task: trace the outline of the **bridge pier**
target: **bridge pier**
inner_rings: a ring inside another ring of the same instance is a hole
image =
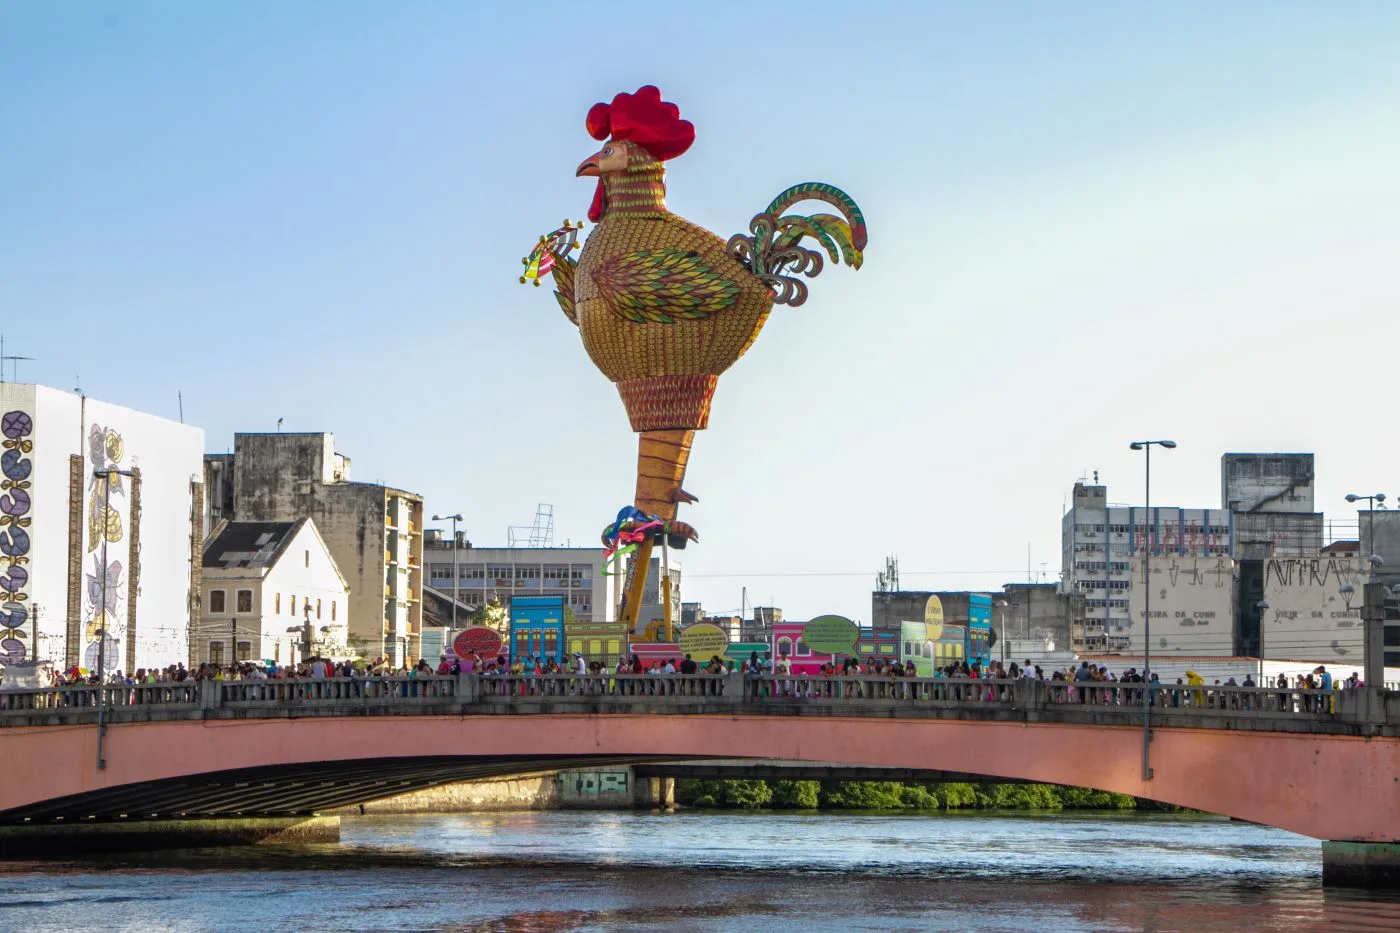
[[[633,809],[668,810],[675,810],[675,779],[671,777],[635,777],[634,770],[633,789]]]
[[[73,856],[104,852],[145,851],[220,846],[338,842],[340,838],[340,818],[336,816],[266,817],[248,818],[55,823],[0,826],[0,859],[52,856]]]
[[[1385,843],[1334,841],[1323,841],[1323,885],[1373,889],[1400,890],[1400,843]]]

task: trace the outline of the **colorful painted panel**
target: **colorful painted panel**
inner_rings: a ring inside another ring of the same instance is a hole
[[[0,662],[11,663],[22,661],[33,654],[36,633],[30,622],[28,582],[31,545],[31,490],[33,418],[29,413],[15,409],[0,416],[0,431],[3,435],[3,451],[0,455],[0,534],[0,566],[4,571],[0,576]]]
[[[83,646],[83,666],[92,669],[98,668],[99,652],[103,655],[103,667],[110,669],[121,663],[121,648],[126,626],[122,621],[124,604],[128,597],[126,571],[121,548],[110,548],[126,539],[128,506],[125,477],[114,472],[104,476],[93,475],[98,471],[122,471],[126,452],[122,435],[110,427],[105,428],[94,423],[88,433],[88,459],[91,470],[88,480],[87,528]]]

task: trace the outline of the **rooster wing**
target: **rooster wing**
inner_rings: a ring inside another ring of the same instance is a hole
[[[592,279],[610,310],[623,319],[636,323],[674,323],[677,319],[690,320],[703,319],[732,307],[740,295],[740,285],[712,269],[697,251],[662,248],[629,252],[616,256],[592,271]]]

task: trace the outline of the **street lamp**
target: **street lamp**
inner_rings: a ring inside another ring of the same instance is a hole
[[[1259,672],[1258,686],[1263,686],[1264,668],[1265,634],[1265,614],[1270,607],[1267,601],[1261,600],[1256,603],[1259,619],[1259,635],[1258,642],[1259,662],[1258,666]]]
[[[1151,598],[1150,559],[1153,548],[1153,525],[1150,498],[1150,455],[1152,446],[1160,446],[1166,449],[1173,449],[1178,445],[1171,439],[1132,441],[1129,449],[1145,452],[1145,496],[1146,526],[1144,560],[1144,669],[1142,675],[1144,683],[1143,698],[1143,716],[1142,781],[1152,780],[1153,774],[1150,767],[1149,748],[1151,739],[1150,714],[1151,707],[1150,668],[1150,638]]]
[[[996,605],[1000,609],[1001,617],[1001,630],[1000,637],[1002,650],[1001,655],[1002,662],[1005,663],[1007,656],[1006,631],[1006,615],[1008,604],[1006,600],[997,600]]]
[[[443,521],[450,520],[452,524],[453,581],[452,596],[452,629],[455,634],[457,628],[457,612],[459,577],[459,570],[458,566],[459,552],[457,533],[458,523],[463,520],[462,515],[458,513],[444,516],[435,514],[431,517],[433,521]]]
[[[1374,534],[1374,513],[1377,503],[1384,504],[1387,495],[1379,492],[1371,495],[1348,494],[1344,497],[1348,503],[1355,503],[1362,500],[1368,501],[1368,533],[1371,570],[1369,579],[1374,582],[1376,578],[1376,568],[1381,561],[1377,558]]]
[[[132,479],[136,474],[134,470],[110,468],[93,470],[93,477],[103,479],[103,509],[101,520],[102,548],[100,578],[100,603],[101,622],[97,632],[99,638],[97,663],[98,701],[97,769],[105,770],[105,760],[103,756],[103,748],[106,731],[105,712],[106,699],[105,680],[105,647],[108,635],[107,624],[109,612],[107,587],[108,583],[108,517],[110,513],[110,488],[112,475],[121,475]]]
[[[304,623],[302,629],[302,662],[308,663],[311,656],[313,643],[311,618],[310,617],[311,609],[309,601],[304,601]]]

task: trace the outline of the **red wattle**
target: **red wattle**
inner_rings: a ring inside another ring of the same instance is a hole
[[[604,185],[601,177],[597,184],[594,196],[587,215],[590,222],[597,223],[602,219],[606,206],[606,198]]]

